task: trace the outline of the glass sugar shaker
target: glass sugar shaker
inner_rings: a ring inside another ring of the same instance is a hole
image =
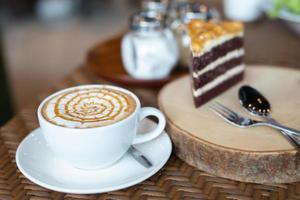
[[[178,45],[180,57],[179,59],[179,63],[180,67],[184,68],[188,68],[190,65],[190,41],[186,28],[186,24],[190,22],[192,19],[213,20],[219,20],[220,16],[219,12],[215,9],[207,6],[198,2],[190,3],[186,2],[184,3],[178,4],[177,9],[177,15],[176,19],[172,22],[170,26],[176,38]]]
[[[161,79],[167,77],[177,63],[179,55],[175,37],[170,29],[165,26],[165,17],[157,12],[145,11],[140,11],[140,12],[133,14],[130,19],[130,31],[123,37],[121,47],[121,52],[123,64],[128,74],[138,79]]]

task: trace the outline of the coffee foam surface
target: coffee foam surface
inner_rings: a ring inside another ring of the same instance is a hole
[[[126,118],[132,113],[133,113],[136,107],[136,102],[132,96],[123,92],[109,88],[103,87],[95,87],[91,88],[81,88],[67,91],[57,95],[46,101],[42,108],[42,115],[47,121],[60,126],[72,128],[84,128],[99,127],[115,123]]]

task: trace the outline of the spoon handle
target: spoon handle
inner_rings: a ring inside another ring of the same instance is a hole
[[[280,131],[288,132],[292,134],[294,134],[298,136],[300,136],[300,131],[281,125],[280,124],[273,121],[267,121],[262,123],[265,125],[276,129],[282,130]]]
[[[297,137],[293,137],[295,136],[289,132],[286,132],[281,130],[280,132],[299,152],[300,150],[300,142]],[[269,122],[276,124],[280,124],[278,122],[269,115],[270,116],[265,116],[264,118]]]
[[[291,134],[287,132],[281,131],[281,132],[286,139],[299,151],[300,151],[300,142]]]

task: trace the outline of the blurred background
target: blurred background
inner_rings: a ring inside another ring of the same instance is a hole
[[[1,127],[13,114],[36,99],[37,95],[49,88],[85,62],[87,51],[97,44],[126,32],[128,28],[129,18],[131,14],[141,9],[142,0],[0,0],[0,122]],[[245,33],[246,63],[256,64],[260,63],[299,68],[300,40],[300,0],[199,0],[200,3],[211,5],[219,11],[221,15],[227,18],[246,22]],[[262,3],[268,2],[265,6],[262,10]],[[172,0],[177,2],[186,0]],[[268,16],[265,11],[269,10]],[[169,0],[159,0],[164,2]]]
[[[28,105],[35,98],[37,94],[49,87],[76,68],[83,62],[86,51],[97,42],[109,38],[125,29],[128,25],[128,19],[130,14],[139,8],[140,0],[31,0],[0,0],[0,7],[1,31],[0,78],[1,90],[2,92],[0,102],[1,111],[0,124],[12,115],[10,110],[19,111],[24,105]]]

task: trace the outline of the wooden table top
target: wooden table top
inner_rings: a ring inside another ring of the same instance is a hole
[[[297,68],[300,69],[300,35],[297,35],[293,32],[282,22],[278,20],[272,21],[266,19],[255,23],[246,23],[245,36],[245,45],[246,51],[245,62],[251,64],[264,64],[277,65],[287,67]]]
[[[37,101],[25,108],[19,113],[8,123],[0,129],[0,199],[111,199],[246,199],[300,199],[300,183],[271,185],[264,185],[240,182],[217,177],[213,176],[188,165],[173,155],[164,167],[157,173],[147,180],[135,186],[123,190],[97,195],[81,195],[65,194],[52,191],[43,188],[31,182],[20,173],[16,166],[14,156],[18,145],[23,138],[38,126],[35,112],[38,104],[44,97],[51,93],[60,89],[80,84],[97,83],[107,83],[107,81],[98,78],[84,67],[80,67],[59,83],[54,86],[48,91],[38,96]],[[246,48],[247,52],[246,63],[258,63],[278,65],[289,67],[294,67],[300,69],[300,38],[288,30],[281,22],[264,20],[259,22],[246,25]],[[157,89],[129,88],[140,97],[144,106],[157,106]]]

